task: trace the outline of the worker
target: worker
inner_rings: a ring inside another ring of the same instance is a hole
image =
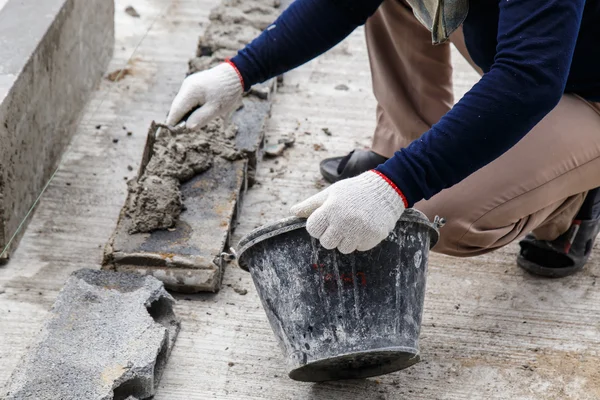
[[[326,248],[346,253],[369,250],[386,238],[406,208],[415,206],[431,219],[438,214],[448,220],[434,251],[456,256],[474,256],[497,249],[521,238],[517,264],[535,274],[557,277],[569,275],[581,269],[588,260],[600,223],[600,47],[600,0],[296,0],[264,32],[227,62],[186,78],[173,103],[166,123],[174,124],[196,107],[186,123],[193,127],[230,111],[251,86],[295,68],[332,48],[364,23],[375,98],[377,123],[371,150],[356,150],[345,156],[322,161],[321,174],[333,184],[321,192],[292,207],[292,214],[307,218],[307,231]],[[479,81],[454,105],[449,43],[453,43],[482,76]]]

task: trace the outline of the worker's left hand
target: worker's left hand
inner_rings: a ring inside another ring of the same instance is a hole
[[[363,251],[370,250],[384,240],[394,228],[405,209],[405,204],[401,193],[391,181],[376,171],[368,171],[356,177],[339,181],[323,191],[292,207],[290,212],[298,217],[308,218],[306,228],[310,235],[320,240],[321,245],[328,250],[336,248],[342,253],[347,254],[356,250]]]

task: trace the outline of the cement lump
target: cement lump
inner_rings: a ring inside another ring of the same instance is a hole
[[[221,49],[238,50],[258,36],[262,31],[251,26],[243,25],[228,25],[211,23],[199,41],[198,56],[206,55],[210,55],[214,52]]]
[[[197,57],[210,56],[221,49],[237,51],[249,43],[271,24],[275,21],[279,13],[280,0],[224,0],[220,5],[212,10],[210,16],[211,23],[199,41],[197,53]]]
[[[0,398],[8,400],[76,400],[146,399],[153,396],[178,333],[180,324],[173,312],[174,299],[166,291],[162,283],[153,277],[122,273],[85,269],[77,271],[70,276],[50,312],[50,316],[36,342],[21,361],[11,378],[5,394]]]
[[[221,4],[224,6],[233,7],[240,7],[246,4],[255,4],[262,5],[275,8],[279,8],[281,5],[281,0],[222,0]]]
[[[242,158],[244,155],[236,149],[234,143],[237,127],[232,124],[225,125],[223,119],[217,118],[204,127],[192,130],[184,127],[170,128],[153,123],[150,129],[156,131],[162,126],[167,133],[158,138],[154,144],[152,157],[141,176],[128,182],[129,194],[125,210],[125,215],[132,220],[129,234],[146,233],[160,229],[167,229],[173,227],[183,210],[183,203],[180,190],[180,184],[207,170],[212,166],[214,157],[220,157],[231,161]]]
[[[188,74],[190,74],[208,69],[220,64],[226,60],[231,58],[236,55],[236,50],[221,49],[214,52],[209,56],[196,57],[188,61],[188,65],[189,67]]]
[[[209,16],[210,20],[214,21],[218,21],[222,24],[233,25],[245,25],[253,27],[262,31],[274,22],[279,14],[278,10],[271,6],[265,5],[255,1],[248,1],[236,6],[219,6],[212,10]]]

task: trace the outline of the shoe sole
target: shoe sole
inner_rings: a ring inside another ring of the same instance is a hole
[[[583,269],[584,265],[561,268],[552,268],[541,266],[526,259],[523,256],[519,255],[517,257],[517,265],[526,271],[530,273],[535,275],[542,276],[550,278],[560,278],[575,274],[576,273]]]

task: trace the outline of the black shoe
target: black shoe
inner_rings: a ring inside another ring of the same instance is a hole
[[[521,249],[517,259],[517,264],[522,268],[531,273],[548,277],[564,277],[575,273],[583,268],[590,256],[596,237],[600,230],[600,189],[595,189],[589,192],[578,214],[569,229],[555,240],[549,241],[537,240],[533,234],[527,235],[520,243]]]
[[[521,250],[516,263],[522,268],[531,273],[548,277],[564,277],[576,273],[584,267],[590,256],[596,237],[600,230],[600,219],[595,220],[574,220],[569,230],[553,241],[538,240],[530,233],[520,242]]]
[[[334,183],[340,180],[353,177],[372,169],[387,161],[387,158],[369,150],[355,150],[345,156],[329,158],[324,160],[320,163],[320,170],[323,177],[330,183]]]

